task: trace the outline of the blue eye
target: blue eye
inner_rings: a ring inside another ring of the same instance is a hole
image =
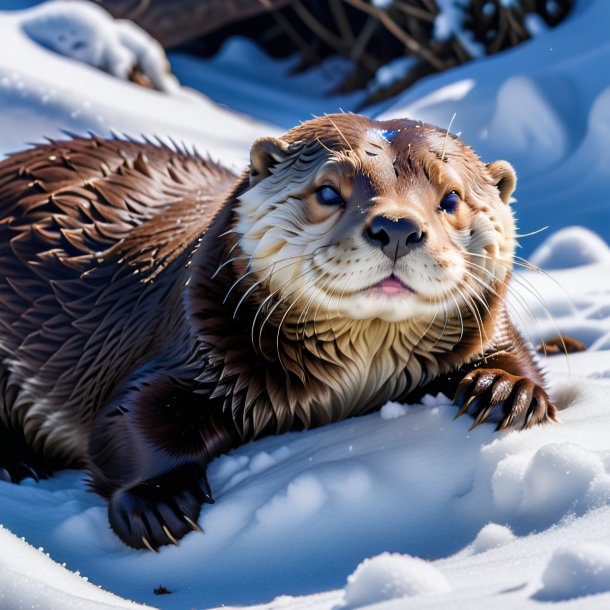
[[[453,214],[455,212],[460,201],[460,197],[454,190],[444,197],[440,203],[439,209],[449,214]]]
[[[316,190],[316,197],[319,204],[326,205],[344,205],[344,200],[338,192],[332,186],[325,185]]]

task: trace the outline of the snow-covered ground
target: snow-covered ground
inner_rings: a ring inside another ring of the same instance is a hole
[[[349,609],[377,603],[376,610],[415,608],[538,608],[547,600],[562,608],[610,608],[610,248],[588,230],[610,237],[610,169],[607,140],[610,123],[609,37],[610,5],[606,0],[578,0],[575,12],[565,24],[512,51],[423,81],[402,97],[370,112],[387,116],[409,115],[446,126],[457,111],[453,127],[487,159],[506,158],[516,165],[521,177],[516,208],[523,232],[550,224],[550,238],[533,253],[542,236],[524,238],[525,251],[549,273],[519,272],[510,289],[514,315],[534,342],[562,331],[586,342],[587,352],[545,359],[554,398],[562,407],[560,424],[497,435],[486,425],[469,432],[467,418],[452,420],[456,410],[444,396],[426,397],[421,406],[387,405],[380,412],[319,429],[256,441],[215,461],[208,474],[218,503],[204,508],[201,522],[206,534],[189,534],[180,545],[154,554],[126,549],[108,529],[104,500],[86,491],[81,472],[64,472],[38,484],[29,479],[19,486],[0,484],[0,609],[136,608],[61,568],[60,563],[117,595],[159,608],[181,610],[253,604],[265,609]],[[47,135],[61,138],[61,130],[158,134],[183,140],[229,163],[244,163],[250,140],[322,111],[348,110],[358,99],[324,98],[314,90],[335,77],[322,71],[291,80],[284,74],[290,62],[256,61],[265,77],[240,72],[240,52],[255,53],[242,41],[232,41],[219,58],[207,62],[171,57],[176,75],[243,114],[221,107],[200,94],[170,87],[166,92],[149,91],[47,50],[24,24],[39,12],[0,15],[0,152],[8,152]],[[69,8],[77,33],[90,21],[81,9]],[[121,42],[110,21],[94,40]],[[172,594],[155,595],[161,585]]]

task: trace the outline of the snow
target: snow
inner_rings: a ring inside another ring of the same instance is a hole
[[[453,36],[459,35],[463,28],[464,8],[467,4],[466,0],[440,0],[438,3],[439,11],[434,21],[433,32],[434,39],[442,42],[446,41]]]
[[[277,61],[269,57],[253,42],[245,38],[233,37],[228,40],[213,58],[203,61],[178,52],[170,53],[170,59],[173,71],[183,85],[199,90],[211,96],[217,103],[231,107],[235,111],[250,114],[264,121],[280,125],[286,129],[315,115],[352,109],[361,105],[367,95],[364,91],[347,94],[334,94],[350,67],[349,63],[339,57],[330,57],[317,69],[293,74],[300,61],[295,57]]]
[[[583,543],[569,547],[557,549],[553,554],[544,571],[542,578],[542,588],[537,592],[535,597],[542,601],[561,601],[610,591],[610,545],[595,543]]]
[[[105,501],[87,490],[82,472],[63,472],[38,484],[26,479],[19,487],[0,481],[0,486],[0,573],[0,608],[127,608],[135,606],[84,581],[76,572],[117,595],[166,610],[256,605],[250,609],[328,610],[374,603],[376,610],[451,607],[459,610],[480,607],[504,610],[540,608],[541,601],[554,601],[554,608],[607,608],[610,604],[610,451],[607,438],[610,427],[610,263],[609,182],[610,87],[604,80],[610,53],[607,34],[610,6],[605,0],[579,0],[569,20],[516,49],[421,81],[411,90],[369,113],[384,116],[410,116],[446,126],[457,111],[453,128],[487,160],[507,157],[517,168],[520,178],[516,210],[524,233],[550,224],[548,232],[524,238],[522,252],[545,271],[517,270],[508,292],[513,314],[534,343],[565,333],[581,339],[589,349],[581,353],[543,358],[553,396],[561,408],[559,424],[496,435],[488,425],[470,431],[466,417],[453,421],[456,409],[444,395],[423,397],[421,405],[386,404],[379,412],[315,430],[262,439],[216,459],[208,475],[217,503],[204,508],[200,522],[205,534],[191,533],[177,547],[164,547],[158,555],[124,547],[108,528]],[[341,65],[290,77],[295,60],[275,62],[241,39],[229,41],[219,56],[206,62],[172,54],[172,67],[179,78],[233,109],[222,108],[202,93],[177,88],[162,92],[147,90],[41,46],[26,34],[23,25],[47,10],[86,32],[81,7],[72,15],[59,3],[0,16],[0,52],[0,145],[3,153],[47,136],[62,137],[61,130],[158,134],[183,141],[239,167],[247,159],[249,142],[259,135],[272,135],[309,114],[354,109],[363,95],[322,97],[335,84]],[[120,38],[120,25],[105,20],[91,38],[134,50]],[[250,75],[245,68],[244,54],[259,68]],[[173,593],[154,595],[160,585]]]
[[[377,7],[377,8],[384,9],[384,10],[390,8],[394,2],[394,0],[372,0],[373,5]]]
[[[163,137],[170,135],[175,141],[182,142],[221,157],[226,164],[241,168],[248,159],[248,150],[245,144],[262,135],[279,133],[277,128],[221,108],[202,95],[191,90],[168,87],[168,91],[161,92],[147,89],[91,68],[86,64],[64,57],[32,40],[25,30],[29,27],[39,40],[55,37],[42,26],[59,23],[63,29],[69,23],[78,38],[88,40],[86,48],[99,46],[105,55],[111,51],[106,44],[120,39],[120,46],[113,50],[137,56],[149,70],[149,76],[154,79],[159,48],[142,32],[121,22],[108,22],[102,19],[94,36],[90,30],[98,21],[99,7],[88,3],[74,2],[53,2],[25,11],[0,13],[0,44],[11,51],[0,54],[0,154],[14,151],[47,137],[59,138],[66,137],[62,129],[82,134],[90,130],[103,135],[118,133],[138,137],[144,134]]]
[[[24,541],[0,526],[0,607],[4,610],[25,610],[29,608],[42,608],[46,610],[77,610],[144,609],[150,607],[126,601],[90,583],[77,573],[71,573],[53,561],[39,549],[35,549]]]
[[[471,545],[472,552],[476,554],[485,552],[489,550],[503,546],[512,542],[515,540],[515,536],[509,527],[495,523],[489,523],[482,528]]]
[[[408,75],[409,71],[417,65],[417,60],[411,56],[405,56],[393,60],[387,64],[378,68],[373,79],[369,85],[369,90],[372,92],[389,87],[403,79]]]
[[[97,6],[89,3],[58,1],[51,5],[42,5],[32,10],[21,21],[21,29],[31,40],[59,54],[104,70],[121,79],[128,80],[130,73],[139,65],[155,87],[162,91],[171,92],[179,87],[177,80],[169,72],[169,64],[161,45],[142,30],[131,22],[120,20],[115,21],[108,13]]]
[[[415,557],[397,554],[384,553],[375,557],[364,560],[348,578],[345,588],[343,602],[336,606],[336,609],[353,610],[385,601],[437,593],[449,593],[452,589],[450,583],[440,571],[428,562]]]
[[[409,409],[408,405],[405,405],[393,402],[389,402],[381,407],[380,414],[381,418],[385,420],[395,419],[403,416],[407,414]]]
[[[610,262],[609,252],[604,241],[595,232],[583,227],[575,226],[558,231],[533,252],[529,259],[532,264],[545,269],[557,269],[575,267],[589,264]]]

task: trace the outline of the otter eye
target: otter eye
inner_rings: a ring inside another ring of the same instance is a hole
[[[323,205],[344,205],[345,202],[341,195],[332,187],[328,185],[325,185],[317,189],[316,194],[317,202]]]
[[[444,197],[440,203],[439,209],[449,214],[453,214],[455,212],[460,201],[460,196],[454,191],[452,191]]]

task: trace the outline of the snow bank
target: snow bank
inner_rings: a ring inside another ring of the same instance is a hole
[[[141,69],[156,89],[168,92],[176,91],[179,86],[178,81],[169,73],[169,63],[160,44],[139,27],[129,21],[113,19],[105,10],[91,3],[57,0],[55,2],[41,5],[26,13],[21,20],[21,28],[31,40],[59,54],[77,61],[103,70],[123,80],[128,80],[131,73],[136,67]]]
[[[325,113],[347,111],[360,106],[367,95],[364,91],[341,95],[334,93],[350,70],[352,64],[339,57],[331,57],[324,60],[321,66],[315,69],[293,74],[300,61],[297,56],[282,60],[276,60],[268,56],[251,40],[234,36],[225,42],[218,53],[208,60],[200,60],[179,52],[169,53],[172,70],[182,84],[202,92],[220,104],[288,129],[297,123]]]
[[[539,600],[556,602],[610,591],[610,546],[606,544],[594,543],[584,543],[567,548],[560,548],[554,552],[546,567],[542,576],[543,587],[533,596]]]
[[[604,241],[595,233],[587,228],[575,226],[564,229],[554,234],[533,252],[529,259],[532,264],[545,269],[562,269],[597,263],[602,263],[610,261],[610,251]]]
[[[447,593],[451,591],[452,587],[442,572],[429,563],[418,558],[405,555],[384,553],[373,558],[364,560],[348,578],[344,593],[344,600],[336,609],[352,610],[385,601],[438,593]]]
[[[5,610],[24,610],[28,608],[42,608],[46,610],[98,610],[123,609],[144,610],[149,607],[124,600],[93,585],[77,573],[70,572],[53,561],[39,549],[35,549],[0,526],[0,609]]]
[[[218,106],[199,93],[174,86],[171,77],[165,74],[164,60],[158,45],[133,25],[110,19],[100,8],[86,2],[54,2],[23,11],[0,13],[0,48],[11,50],[0,54],[0,154],[17,150],[48,137],[65,138],[64,130],[82,134],[92,131],[106,136],[116,132],[138,137],[144,134],[194,145],[240,170],[249,159],[249,145],[256,137],[278,133],[276,128],[237,115]],[[136,62],[164,92],[151,90],[120,79],[112,74],[123,76]],[[102,72],[88,64],[106,68],[109,74]]]

